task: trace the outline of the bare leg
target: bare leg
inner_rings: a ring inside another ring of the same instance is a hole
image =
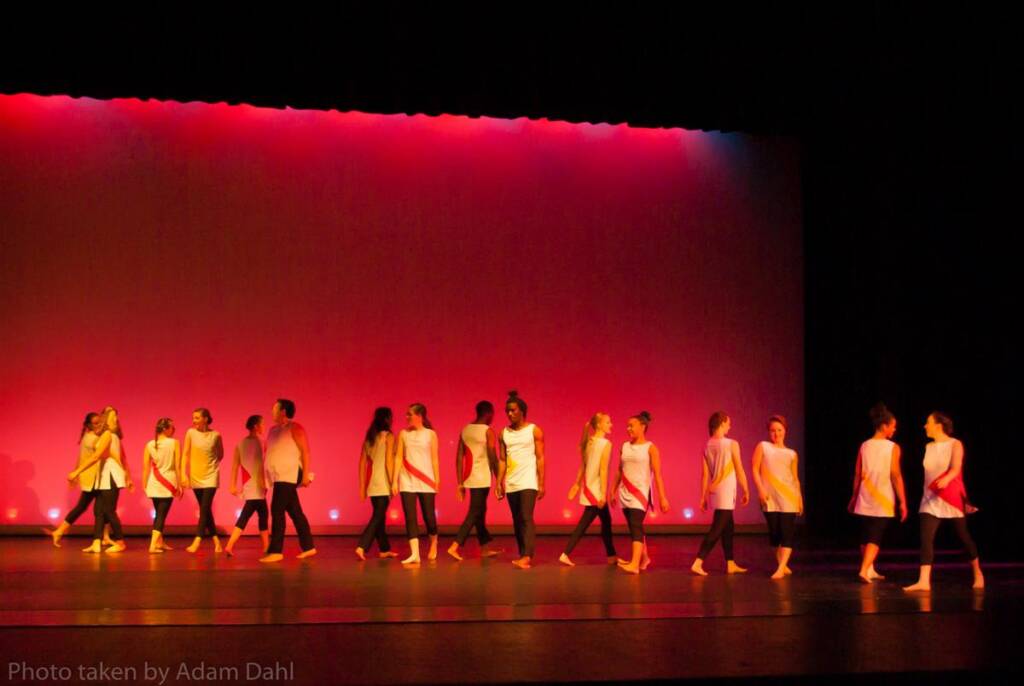
[[[419,542],[418,538],[409,539],[410,551],[410,556],[402,561],[403,566],[410,567],[418,567],[420,564]]]
[[[458,561],[462,561],[463,559],[459,552],[459,545],[457,542],[453,542],[446,551],[452,557]]]
[[[430,543],[428,557],[428,561],[435,561],[437,558],[438,538],[437,534],[429,535]]]
[[[919,578],[917,582],[909,586],[904,587],[903,590],[907,592],[926,592],[931,590],[930,583],[930,578],[932,569],[932,565],[920,565]]]
[[[639,574],[640,570],[640,563],[643,552],[644,543],[641,541],[632,541],[631,545],[632,551],[632,556],[630,561],[626,561],[621,559],[618,562],[619,568],[626,572],[634,574]]]
[[[694,561],[691,566],[691,572],[697,575],[702,576],[708,576],[708,574],[703,568],[703,561],[700,557],[696,557]]]
[[[236,526],[234,527],[224,548],[224,552],[229,556],[233,556],[233,548],[236,543],[242,534],[242,530]]]
[[[777,556],[778,566],[776,571],[771,576],[772,579],[781,579],[791,573],[788,567],[788,561],[792,553],[792,548],[780,547],[777,550]]]
[[[160,532],[154,529],[151,533],[151,541],[149,547],[149,553],[162,553],[164,552],[163,548],[159,545],[160,537]]]
[[[559,562],[570,567],[575,566],[575,563],[572,562],[568,555],[563,552],[559,558]]]
[[[973,573],[973,580],[972,589],[983,589],[985,585],[984,578],[980,565],[980,560],[977,558],[971,561],[971,565]]]
[[[862,546],[863,554],[861,567],[859,572],[859,576],[862,581],[869,584],[877,578],[883,578],[874,571],[874,562],[879,552],[879,546],[873,543],[869,543]]]

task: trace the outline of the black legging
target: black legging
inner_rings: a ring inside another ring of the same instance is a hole
[[[711,551],[720,538],[726,561],[733,561],[733,539],[734,531],[733,510],[715,509],[711,528],[704,538],[697,557],[703,561]]]
[[[538,491],[534,488],[507,493],[510,510],[513,518],[514,530],[520,557],[533,557],[535,548],[535,535],[534,512]]]
[[[605,507],[586,506],[576,527],[572,533],[564,551],[567,556],[571,553],[595,518],[600,518],[601,534],[607,557],[616,556],[612,534],[612,524],[610,510],[606,502]]]
[[[920,526],[921,546],[920,557],[922,565],[932,565],[934,560],[934,539],[943,519],[927,513],[919,514]],[[970,561],[975,561],[978,557],[977,548],[967,529],[966,517],[944,519],[953,523],[954,529],[962,544]]]
[[[236,528],[244,530],[253,513],[257,514],[258,520],[258,529],[261,533],[267,531],[269,527],[269,515],[267,505],[264,498],[258,498],[254,499],[246,499],[241,512],[235,523]]]
[[[173,497],[151,497],[155,512],[153,524],[153,530],[162,533],[164,528],[165,522],[173,501]]]
[[[215,536],[217,535],[212,508],[212,503],[217,489],[213,487],[206,488],[194,488],[193,491],[200,508],[200,512],[197,525],[196,536],[201,538],[205,536]]]
[[[643,542],[645,534],[643,524],[647,511],[634,508],[627,508],[623,507],[623,513],[627,521],[632,542]]]
[[[69,525],[74,524],[77,519],[88,509],[89,504],[93,502],[97,497],[98,491],[86,491],[82,490],[80,494],[77,504],[70,510],[63,521]]]
[[[281,482],[275,482],[273,486],[273,497],[271,507],[271,532],[269,545],[267,550],[267,554],[280,554],[283,550],[284,539],[286,526],[285,515],[291,518],[299,539],[301,549],[305,552],[314,548],[314,543],[309,523],[302,509],[297,490],[297,483]],[[300,469],[298,478],[301,483],[302,475]]]
[[[358,545],[362,550],[367,551],[375,538],[380,553],[390,552],[390,544],[386,529],[386,516],[390,498],[384,494],[380,496],[370,496],[373,509],[371,518],[361,534]]]
[[[415,492],[404,492],[400,493],[406,528],[407,538],[412,539],[419,536],[419,531],[416,510],[416,502],[419,501],[428,535],[437,536],[437,527],[435,509],[435,493]]]
[[[788,512],[765,512],[764,514],[768,526],[770,547],[776,547],[794,548],[795,526],[796,513]]]
[[[479,544],[483,547],[493,539],[486,526],[487,499],[490,488],[486,487],[466,489],[470,496],[470,504],[465,518],[456,535],[456,543],[462,547],[469,535],[471,530],[475,527]]]
[[[119,487],[114,486],[109,489],[98,490],[94,506],[94,539],[103,539],[104,524],[110,523],[111,528],[111,539],[115,541],[123,541],[123,534],[121,522],[116,510],[119,497]]]

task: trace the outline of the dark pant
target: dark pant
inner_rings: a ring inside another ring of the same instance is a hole
[[[944,520],[928,513],[919,514],[920,522],[921,549],[920,556],[922,565],[932,565],[934,560],[934,540],[939,527],[943,521],[949,521],[953,523],[954,529],[964,548],[970,561],[976,560],[978,556],[977,548],[967,529],[966,517],[950,518]]]
[[[794,548],[795,526],[796,513],[774,512],[764,512],[767,523],[769,532],[769,542],[772,547],[777,547]]]
[[[315,546],[308,521],[302,510],[296,483],[275,482],[273,486],[273,495],[271,507],[271,534],[267,554],[278,554],[282,553],[286,525],[285,516],[286,512],[291,519],[298,535],[301,549],[306,552]]]
[[[266,502],[264,498],[246,499],[241,512],[235,524],[236,528],[244,530],[252,514],[256,513],[258,517],[258,528],[260,532],[268,531],[268,510]]]
[[[612,525],[609,507],[606,502],[605,507],[599,508],[592,506],[586,506],[576,527],[572,533],[564,551],[567,556],[571,553],[595,518],[600,518],[601,534],[607,556],[611,557],[616,555],[612,534]]]
[[[733,510],[715,509],[711,528],[703,540],[697,557],[703,561],[711,551],[720,538],[726,561],[733,561],[733,541],[734,529]]]
[[[94,539],[102,539],[104,524],[111,524],[111,539],[115,541],[123,540],[122,525],[116,510],[119,497],[119,488],[115,486],[109,489],[100,490],[96,491],[96,497],[94,507]]]
[[[370,496],[373,509],[371,519],[364,529],[360,537],[358,546],[364,551],[368,550],[374,539],[377,541],[379,553],[390,552],[390,544],[386,530],[386,516],[390,498],[385,496]]]
[[[419,533],[416,511],[416,502],[419,501],[428,535],[437,536],[437,527],[435,509],[435,493],[400,492],[406,528],[407,538],[412,539],[418,537]]]
[[[163,533],[165,522],[173,501],[173,497],[151,497],[155,512],[153,524],[153,530]]]
[[[872,544],[880,546],[882,542],[884,533],[891,517],[880,517],[864,515],[858,515],[861,521],[860,534],[860,539],[861,545]]]
[[[535,548],[535,535],[534,512],[538,492],[535,488],[506,493],[513,519],[514,531],[520,557],[533,557]]]
[[[194,488],[193,491],[200,508],[199,519],[197,525],[196,536],[200,537],[217,535],[212,508],[212,503],[217,489],[212,487],[207,488]]]
[[[478,541],[481,546],[485,545],[491,541],[492,537],[487,529],[485,520],[486,516],[489,487],[466,489],[470,496],[469,508],[465,518],[456,535],[456,543],[460,546],[464,544],[471,531],[475,526]]]
[[[81,491],[77,504],[70,510],[64,520],[68,525],[74,524],[77,519],[88,509],[89,504],[95,500],[99,491]]]
[[[623,513],[626,518],[632,542],[643,542],[645,534],[643,524],[648,510],[641,510],[633,508],[623,508]]]

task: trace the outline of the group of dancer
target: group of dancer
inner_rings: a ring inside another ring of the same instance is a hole
[[[299,537],[301,559],[317,553],[297,490],[313,480],[305,431],[295,420],[295,404],[280,398],[272,408],[273,425],[263,443],[263,417],[254,414],[246,422],[247,435],[234,450],[229,490],[246,501],[224,548],[217,535],[212,510],[224,449],[207,408],[196,408],[182,449],[176,439],[173,421],[162,417],[144,450],[142,475],[145,492],[153,501],[154,519],[149,551],[156,554],[170,549],[162,535],[171,502],[191,487],[200,509],[195,538],[187,550],[196,553],[206,536],[212,539],[215,551],[230,554],[253,514],[257,514],[264,563],[282,560],[286,515],[291,518]],[[508,425],[497,434],[493,428],[495,408],[488,400],[476,404],[474,419],[462,428],[455,457],[456,497],[469,508],[446,554],[461,562],[470,533],[475,530],[482,558],[500,554],[486,525],[487,502],[492,490],[496,499],[509,501],[518,556],[511,563],[522,569],[531,568],[535,554],[534,505],[545,496],[545,451],[543,429],[527,420],[527,402],[512,390],[504,404]],[[576,566],[570,556],[594,519],[598,519],[608,563],[635,575],[651,566],[643,524],[656,488],[660,511],[670,511],[658,447],[647,438],[652,416],[643,410],[626,421],[627,440],[619,446],[617,469],[611,469],[611,417],[599,411],[585,423],[579,445],[581,463],[567,497],[583,506],[581,517],[558,560],[566,566]],[[429,539],[428,561],[439,556],[435,498],[442,484],[437,439],[423,403],[408,406],[405,427],[395,435],[391,408],[376,408],[357,459],[360,500],[370,499],[373,511],[354,552],[363,561],[375,540],[380,558],[395,558],[385,527],[391,497],[400,497],[410,551],[401,564],[414,568],[421,564],[418,503]],[[77,518],[93,503],[95,519],[91,553],[124,551],[125,545],[116,507],[120,488],[132,488],[131,475],[121,453],[122,432],[116,410],[108,406],[102,413],[89,413],[83,424],[78,466],[67,476],[83,490],[78,503],[51,535],[56,546]],[[952,436],[952,420],[936,411],[928,416],[924,429],[930,439],[923,461],[927,486],[921,501],[921,564],[919,580],[906,591],[929,590],[935,535],[942,520],[951,520],[970,558],[976,589],[985,586],[976,548],[967,530],[965,517],[971,510],[963,483],[963,445]],[[908,516],[898,446],[890,440],[897,429],[895,417],[881,404],[871,411],[875,434],[858,451],[850,510],[861,520],[861,580],[868,584],[883,578],[873,567],[887,522],[895,517],[897,501],[902,522]],[[709,438],[701,458],[701,510],[713,509],[712,523],[691,566],[692,573],[706,577],[705,560],[720,540],[729,575],[748,571],[733,559],[734,509],[749,504],[750,492],[738,442],[728,437],[732,420],[722,411],[709,417]],[[767,439],[758,443],[752,455],[752,476],[777,562],[771,579],[789,576],[797,517],[804,512],[797,453],[786,445],[787,419],[776,414],[767,420]],[[611,505],[619,504],[631,538],[630,556],[619,558],[613,543]],[[266,500],[268,478],[274,491],[269,516]]]

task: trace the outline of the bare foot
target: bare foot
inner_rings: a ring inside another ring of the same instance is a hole
[[[628,563],[624,563],[620,561],[618,566],[622,571],[633,574],[639,574],[640,570],[639,562],[635,565]]]
[[[260,560],[258,561],[268,563],[282,561],[284,557],[283,554],[277,553],[274,554],[268,554],[258,559]]]
[[[48,527],[44,527],[42,531],[51,537],[54,546],[60,548],[61,546],[60,541],[63,535],[60,531],[56,529],[52,529]]]
[[[519,559],[512,561],[512,564],[518,568],[523,569],[530,569],[531,567],[530,558],[524,557]]]
[[[740,566],[733,561],[727,561],[727,574],[747,573],[748,569]]]
[[[193,554],[197,552],[200,546],[201,541],[198,539],[185,548],[186,552],[192,553]]]
[[[305,559],[316,555],[317,553],[316,547],[311,549],[303,551],[296,556],[297,559]]]
[[[228,557],[233,557],[233,551],[231,547],[225,547],[223,551]]]
[[[173,548],[162,540],[161,540],[160,544],[159,544],[162,549],[162,550],[167,551],[173,550]]]
[[[785,569],[779,568],[769,577],[774,580],[783,579],[786,575]]]
[[[652,560],[648,557],[649,558],[642,559],[638,568],[642,571],[646,570],[652,564]]]
[[[362,547],[357,547],[355,550],[355,555],[362,561],[366,561],[365,552]]]
[[[690,571],[697,575],[706,577],[709,574],[703,570],[702,561],[697,558],[691,566]]]
[[[107,546],[116,544],[115,543],[115,541],[108,536],[110,535],[105,535],[103,539],[103,545],[107,545]]]
[[[213,539],[214,541],[214,552],[219,553],[223,552],[223,548],[219,538],[215,536]]]
[[[458,549],[459,547],[457,543],[453,543],[447,550],[446,552],[457,561],[463,561],[463,557],[459,554]]]
[[[126,544],[122,541],[117,541],[111,545],[106,548],[104,552],[109,554],[120,553],[126,550]]]
[[[86,547],[82,549],[82,552],[92,553],[97,554],[102,552],[101,545],[99,541],[94,541],[91,545]]]
[[[398,554],[392,551],[388,551],[384,552],[379,552],[377,556],[381,559],[392,558],[398,557]]]
[[[148,551],[151,554],[161,554],[164,552],[163,548],[162,548],[158,546],[151,546]]]
[[[788,565],[783,568],[784,575],[788,576],[793,574],[792,570],[791,570],[788,566]]]
[[[867,576],[863,574],[859,574],[858,577],[863,583],[867,584],[871,584],[873,580],[870,576]]]
[[[497,556],[503,552],[503,548],[493,548],[489,546],[481,549],[481,558],[487,558]]]
[[[419,555],[410,555],[409,557],[401,561],[402,566],[419,566],[421,561]]]
[[[875,570],[873,566],[868,570],[867,576],[871,581],[877,580],[884,580],[886,577],[880,574]]]
[[[570,567],[575,566],[575,563],[572,562],[568,555],[563,552],[558,559],[559,562]]]
[[[984,577],[980,575],[975,577],[972,585],[972,589],[980,590],[985,588],[985,584]]]
[[[909,586],[903,587],[903,591],[908,592],[926,592],[930,591],[930,583],[918,581],[918,582]]]
[[[437,548],[436,543],[430,546],[427,557],[428,561],[435,561],[437,558]]]

